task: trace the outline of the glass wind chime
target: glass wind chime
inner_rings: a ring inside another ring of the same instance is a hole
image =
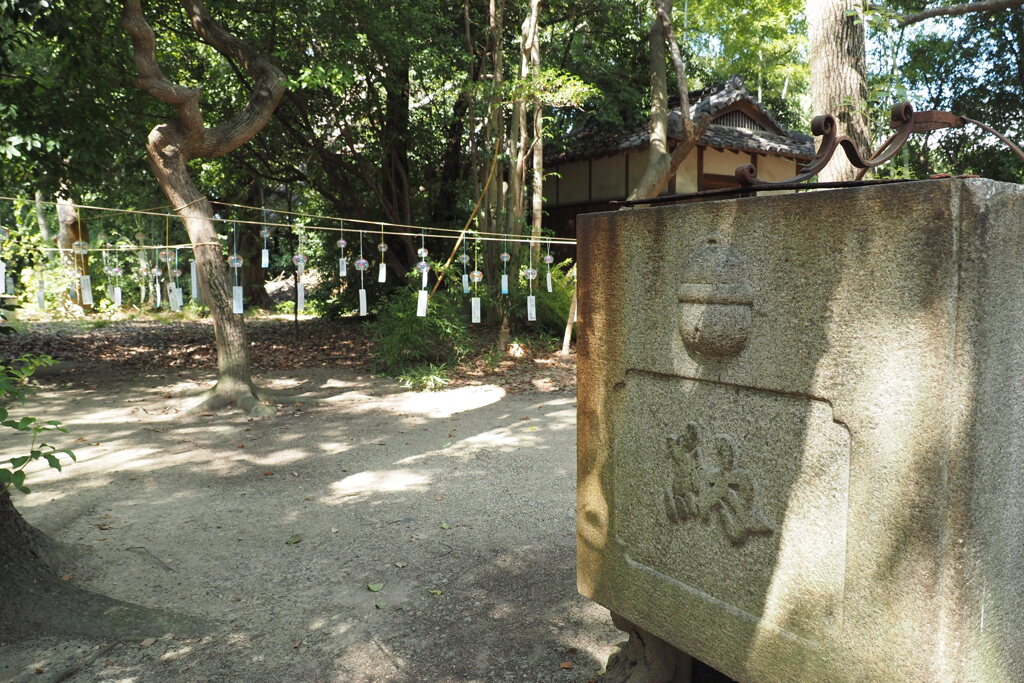
[[[92,306],[94,303],[91,285],[91,278],[87,271],[87,256],[89,252],[89,243],[86,241],[77,241],[72,244],[72,252],[76,272],[82,273],[79,277],[79,287],[81,295],[80,301],[80,305],[85,306]]]
[[[533,281],[538,277],[538,272],[533,266],[532,260],[533,256],[533,245],[532,242],[528,245],[528,266],[524,273],[525,278],[528,282],[529,292],[526,300],[527,306],[527,320],[530,322],[536,322],[536,298],[533,292]]]
[[[102,250],[103,270],[109,279],[107,287],[107,293],[110,300],[115,308],[119,308],[122,304],[122,293],[120,285],[120,275],[123,273],[121,267],[116,263],[110,263],[110,258],[108,257],[107,242],[105,235],[100,235],[100,242]]]
[[[546,244],[546,252],[542,258],[543,262],[546,266],[546,290],[549,294],[553,292],[552,284],[551,265],[554,261],[554,257],[551,253],[551,244],[549,239]]]
[[[385,255],[388,250],[388,246],[385,240],[384,233],[384,224],[381,223],[380,241],[377,246],[377,248],[380,254],[380,259],[378,271],[378,283],[385,283],[387,271],[385,259]]]
[[[348,260],[345,253],[347,242],[344,236],[344,223],[342,220],[341,225],[341,231],[340,236],[336,243],[339,249],[338,271],[340,279],[347,277],[347,268]]]
[[[361,230],[359,233],[359,257],[355,262],[355,266],[360,275],[360,287],[358,291],[359,309],[359,316],[368,316],[367,305],[367,299],[364,279],[365,271],[369,268],[369,263],[363,256],[363,234]]]
[[[467,269],[470,258],[467,253],[467,240],[465,240],[465,233],[462,234],[462,252],[459,256],[458,259],[463,268],[462,281],[463,294],[470,294],[470,279]]]
[[[228,258],[228,265],[232,268],[233,272],[232,303],[232,313],[240,315],[244,313],[244,309],[243,288],[240,282],[240,269],[243,263],[243,259],[238,253],[238,234],[237,223],[233,221],[233,249]]]
[[[477,324],[481,322],[481,301],[477,291],[478,284],[483,280],[483,273],[479,269],[476,259],[480,251],[479,237],[474,252],[474,268],[469,274],[469,280],[471,281],[473,290],[471,300],[471,322]]]
[[[419,318],[427,315],[428,300],[429,296],[427,290],[428,278],[431,266],[427,259],[429,253],[425,246],[425,235],[421,229],[421,247],[416,251],[420,259],[416,265],[416,269],[421,275],[421,288],[418,293],[417,309],[416,314]]]
[[[506,237],[503,235],[502,241],[503,249],[499,256],[502,263],[501,286],[501,295],[509,295],[508,278],[508,266],[511,256],[507,249]]]

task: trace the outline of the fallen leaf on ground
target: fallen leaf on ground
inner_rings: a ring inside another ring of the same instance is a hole
[[[62,580],[68,582],[68,581],[72,581],[74,577],[72,574],[66,574],[61,576]]]
[[[440,528],[442,529],[446,529],[446,530],[451,528],[449,524],[447,522],[443,522],[440,524]]]
[[[407,562],[396,562],[395,561],[394,566],[399,568],[403,568],[407,566]]]
[[[385,584],[383,581],[378,583],[373,583],[367,584],[368,590],[372,592],[380,592],[383,588]]]
[[[560,663],[560,669],[569,670],[574,668],[574,662],[571,660],[567,660]]]
[[[377,609],[385,609],[387,606],[387,604],[382,602],[377,602],[379,603],[375,603],[376,610]]]
[[[444,591],[436,589],[431,589],[427,591],[429,594],[436,595],[442,595]]]
[[[152,637],[149,637],[141,641],[140,645],[143,647],[147,647],[152,645],[156,642],[156,638]]]
[[[265,476],[271,476],[275,473],[272,471],[264,471],[263,474]]]
[[[285,541],[286,545],[294,545],[299,543],[302,541],[302,537],[298,534],[294,534]]]

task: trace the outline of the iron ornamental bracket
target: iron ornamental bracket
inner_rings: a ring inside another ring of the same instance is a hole
[[[890,160],[901,150],[912,134],[942,129],[961,128],[969,123],[996,137],[1024,161],[1024,150],[990,126],[970,118],[943,111],[930,111],[916,112],[910,103],[902,102],[892,107],[890,125],[894,132],[873,155],[865,158],[855,142],[847,136],[838,134],[837,119],[831,115],[819,115],[812,120],[811,131],[816,137],[823,137],[816,156],[793,177],[782,181],[767,181],[759,179],[755,165],[747,164],[737,167],[734,174],[739,184],[735,187],[699,191],[693,193],[666,195],[642,199],[610,202],[616,206],[628,207],[698,199],[721,198],[738,195],[745,195],[764,190],[830,189],[896,182],[913,182],[907,179],[862,180],[866,173]],[[822,182],[807,182],[827,166],[839,148],[843,149],[851,164],[860,170],[854,181]],[[949,177],[944,174],[936,177]]]
[[[823,137],[816,156],[811,162],[801,168],[800,173],[790,179],[774,182],[759,180],[755,166],[751,164],[739,166],[735,172],[735,176],[742,187],[767,189],[773,186],[790,185],[807,181],[827,166],[838,148],[842,148],[853,167],[861,169],[857,177],[859,181],[869,169],[878,167],[893,158],[904,146],[912,134],[948,128],[960,128],[968,124],[974,125],[997,137],[1024,160],[1024,151],[1004,136],[987,125],[964,116],[942,111],[931,111],[915,112],[910,102],[902,102],[892,107],[890,125],[894,132],[872,156],[865,158],[853,140],[847,136],[838,134],[838,125],[835,117],[829,114],[816,116],[811,122],[811,132],[817,137]]]

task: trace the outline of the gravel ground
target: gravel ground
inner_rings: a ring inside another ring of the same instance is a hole
[[[467,385],[436,393],[404,392],[391,381],[339,368],[272,369],[259,379],[280,405],[276,418],[251,419],[237,412],[186,416],[182,412],[207,384],[207,371],[112,367],[83,362],[49,369],[30,413],[64,420],[81,460],[60,474],[48,470],[29,475],[36,491],[15,501],[27,520],[79,552],[75,565],[63,569],[67,581],[127,601],[201,617],[218,625],[210,634],[153,634],[141,642],[35,639],[0,644],[0,681],[586,681],[595,679],[622,634],[612,627],[608,612],[578,595],[575,588],[575,396],[562,381],[532,384],[556,390],[511,392],[492,384]]]

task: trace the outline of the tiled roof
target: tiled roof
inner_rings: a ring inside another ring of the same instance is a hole
[[[690,108],[691,120],[698,121],[705,116],[713,117],[719,112],[738,101],[747,101],[767,117],[784,135],[714,124],[710,124],[701,135],[700,144],[710,147],[752,152],[768,153],[800,160],[810,160],[814,155],[814,142],[811,136],[788,130],[776,121],[760,102],[750,95],[740,78],[734,76],[723,84],[690,93],[695,101]],[[612,155],[629,150],[644,147],[649,143],[648,123],[626,134],[606,133],[585,129],[571,137],[568,149],[545,160],[546,166],[585,159]],[[668,133],[670,138],[678,136],[681,130],[680,110],[677,106],[668,114]]]

